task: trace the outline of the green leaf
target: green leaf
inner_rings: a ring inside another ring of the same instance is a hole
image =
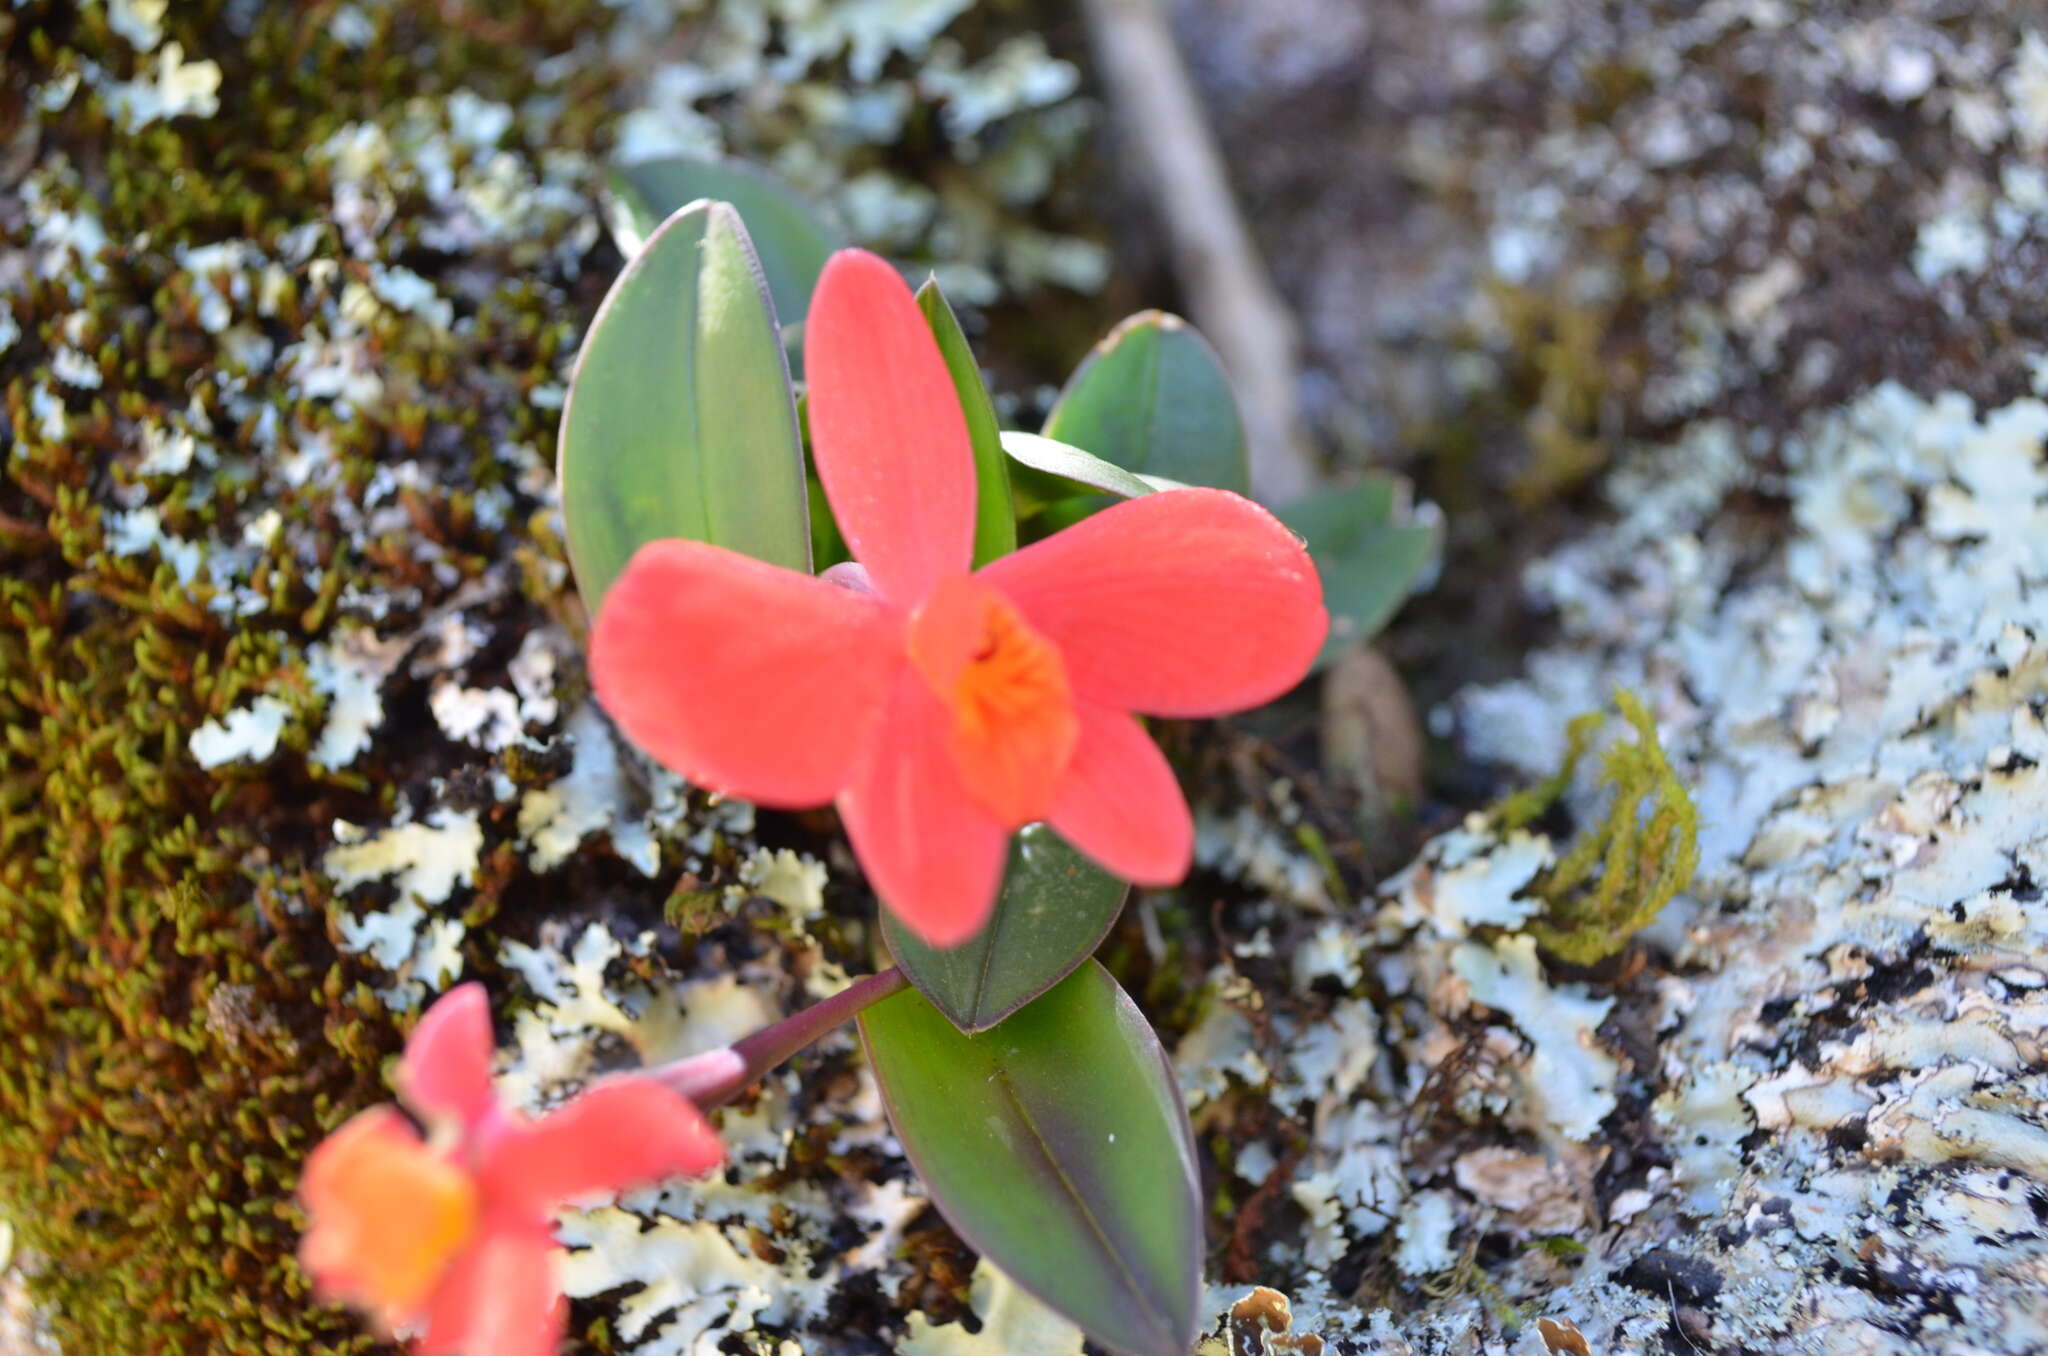
[[[615,167],[608,177],[608,221],[621,252],[631,258],[659,223],[694,200],[709,199],[732,203],[746,224],[757,249],[779,315],[786,324],[800,323],[807,313],[810,296],[827,257],[844,242],[814,206],[779,179],[743,161],[670,156]]]
[[[883,934],[896,961],[916,987],[960,1029],[972,1033],[992,1027],[1063,979],[1094,952],[1113,923],[1129,890],[1125,882],[1093,865],[1044,825],[1031,825],[1015,836],[999,899],[989,924],[969,942],[946,951],[928,947],[883,910]]]
[[[1031,517],[1081,496],[1099,509],[1099,494],[1130,499],[1162,489],[1185,488],[1182,484],[1161,477],[1135,474],[1079,448],[1047,437],[1018,431],[1004,431],[1000,436],[1001,447],[1012,462],[1010,477],[1020,519]]]
[[[1330,634],[1316,665],[1320,669],[1348,646],[1368,641],[1389,621],[1414,588],[1415,582],[1440,549],[1438,529],[1411,519],[1400,507],[1403,486],[1392,476],[1372,476],[1352,488],[1319,493],[1277,510],[1277,516],[1306,542],[1319,571],[1332,621]]]
[[[711,542],[777,564],[808,571],[810,559],[803,460],[790,384],[770,297],[738,213],[724,203],[696,203],[658,227],[614,284],[583,343],[562,417],[559,475],[570,557],[585,604],[592,613],[635,549],[652,540],[679,537]]]
[[[797,396],[796,409],[804,456],[813,572],[822,573],[832,566],[853,559],[837,523],[817,471],[811,437],[808,410],[808,391]]]
[[[917,289],[916,298],[932,330],[953,381],[965,415],[974,455],[978,489],[973,563],[976,568],[1016,549],[1016,517],[996,414],[973,354],[954,314],[934,276]]]
[[[864,1043],[897,1135],[943,1215],[967,1242],[1023,1288],[1076,1323],[1097,1343],[1123,1356],[1184,1356],[1195,1339],[1201,1288],[1203,1210],[1192,1133],[1165,1054],[1142,1015],[1100,965],[1091,962],[1001,1024],[980,1035],[963,1035],[914,988],[870,1007],[860,1018]]]
[[[1212,348],[1185,320],[1167,313],[1148,311],[1131,316],[1115,327],[1072,375],[1042,430],[1046,436],[1086,450],[1131,472],[1168,478],[1183,484],[1211,486],[1249,494],[1249,475],[1244,432],[1232,389]]]
[[[814,571],[821,573],[833,566],[851,560],[852,556],[838,528],[822,485],[813,471],[807,478],[807,495],[811,526],[811,545]]]

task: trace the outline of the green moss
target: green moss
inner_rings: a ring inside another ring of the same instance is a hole
[[[1533,509],[1583,486],[1609,462],[1616,444],[1612,406],[1634,396],[1642,378],[1627,345],[1618,338],[1624,309],[1619,300],[1586,301],[1576,297],[1564,282],[1540,288],[1495,281],[1487,291],[1509,340],[1505,400],[1519,407],[1528,456],[1508,486],[1520,509]],[[1617,232],[1616,249],[1627,249],[1630,240]]]
[[[1500,518],[1496,533],[1473,532],[1473,541],[1506,534],[1515,522],[1580,494],[1644,426],[1643,398],[1654,365],[1645,319],[1674,286],[1645,261],[1651,254],[1641,222],[1626,220],[1593,231],[1601,286],[1588,286],[1588,270],[1573,267],[1535,281],[1489,276],[1479,285],[1487,323],[1467,326],[1452,336],[1450,349],[1460,362],[1480,360],[1490,376],[1457,406],[1406,430],[1407,442],[1431,450],[1426,487],[1453,516]],[[1489,493],[1496,485],[1508,491],[1504,505]]]
[[[1545,901],[1545,912],[1526,929],[1548,953],[1575,964],[1591,964],[1615,953],[1689,883],[1698,865],[1698,816],[1689,793],[1672,770],[1657,737],[1655,723],[1638,697],[1622,689],[1614,694],[1616,707],[1634,732],[1633,740],[1616,741],[1602,756],[1601,779],[1612,795],[1602,821],[1581,835],[1534,887]],[[1606,720],[1605,713],[1593,712],[1577,717],[1568,728],[1566,755],[1559,772],[1539,785],[1511,795],[1493,810],[1493,820],[1506,831],[1526,826],[1548,811],[1570,785],[1576,768]]]
[[[391,625],[419,616],[512,549],[474,524],[473,469],[503,439],[547,447],[552,417],[524,397],[554,373],[583,308],[512,270],[474,298],[474,326],[453,336],[392,309],[369,328],[391,384],[406,388],[379,419],[347,418],[296,391],[274,365],[253,374],[199,318],[206,281],[178,268],[176,250],[235,238],[282,258],[284,232],[330,213],[332,188],[312,151],[348,121],[395,122],[413,98],[464,86],[511,101],[532,89],[532,65],[601,22],[602,4],[520,10],[511,43],[475,6],[393,6],[374,12],[365,49],[348,51],[296,6],[175,5],[167,38],[223,68],[221,113],[125,130],[84,79],[63,108],[44,112],[33,183],[44,210],[89,210],[114,245],[94,264],[0,294],[21,335],[0,357],[7,445],[0,477],[0,972],[0,1209],[34,1268],[34,1299],[67,1352],[340,1353],[373,1346],[351,1315],[311,1304],[295,1261],[297,1168],[314,1142],[354,1109],[387,1096],[380,1068],[401,1042],[400,1024],[371,990],[379,974],[331,944],[333,901],[309,864],[336,813],[381,815],[407,771],[376,753],[342,774],[311,767],[303,755],[324,703],[305,674],[305,647],[329,637],[348,592],[404,598]],[[9,106],[20,108],[65,71],[125,79],[147,66],[94,10],[44,5],[0,20]],[[114,550],[115,519],[145,497],[168,537],[233,544],[255,510],[275,507],[289,529],[239,576],[256,609],[236,616],[204,567],[187,580],[158,550]],[[422,570],[408,540],[354,537],[341,523],[379,464],[432,453],[439,483],[406,501],[413,530],[438,542],[451,576]],[[263,692],[295,713],[272,760],[202,770],[188,751],[193,732]],[[285,428],[330,440],[341,465],[336,483],[278,495],[251,435],[263,408]],[[220,464],[172,476],[137,472],[146,427],[181,428],[200,409]],[[304,269],[290,273],[260,334],[290,344],[315,313]],[[587,144],[609,109],[590,89],[569,88],[556,136]],[[63,348],[85,354],[99,385],[65,384],[55,363]]]
[[[1491,817],[1505,832],[1525,828],[1547,813],[1571,787],[1578,765],[1605,723],[1605,712],[1593,711],[1576,716],[1567,726],[1567,747],[1558,771],[1539,783],[1510,794],[1492,809]]]
[[[247,686],[268,664],[264,648],[189,629],[146,606],[152,583],[137,569],[101,564],[93,592],[11,578],[0,584],[0,718],[9,733],[0,870],[8,926],[0,932],[0,1035],[11,1055],[0,1067],[0,1200],[23,1247],[45,1263],[36,1288],[67,1350],[302,1351],[314,1342],[347,1351],[354,1325],[297,1303],[304,1284],[289,1261],[296,1225],[289,1199],[300,1158],[341,1111],[382,1095],[375,1069],[397,1038],[380,1004],[363,1004],[325,949],[319,913],[289,917],[274,886],[266,899],[246,863],[261,847],[257,825],[216,804],[223,785],[193,770],[182,745],[216,699]],[[115,590],[137,598],[140,608],[104,601]],[[52,563],[13,555],[10,568]]]
[[[553,622],[580,628],[545,494],[560,382],[616,261],[595,234],[591,202],[629,76],[604,64],[611,2],[265,5],[209,0],[169,7],[162,40],[220,68],[219,112],[129,126],[108,91],[157,67],[110,28],[105,7],[31,3],[0,12],[0,105],[34,122],[32,138],[0,137],[0,161],[33,150],[25,180],[5,174],[8,218],[61,237],[67,215],[99,225],[106,249],[0,281],[0,517],[0,967],[0,1211],[34,1269],[34,1301],[67,1351],[215,1354],[345,1352],[373,1346],[350,1315],[312,1304],[296,1262],[295,1176],[308,1149],[351,1112],[388,1095],[382,1073],[405,1027],[377,995],[393,977],[336,945],[347,913],[317,869],[337,818],[368,825],[487,784],[496,769],[523,787],[558,776],[560,751],[516,750],[498,770],[438,736],[421,679],[393,675],[373,747],[339,770],[310,757],[327,711],[308,656],[364,623],[390,639],[467,596],[501,639]],[[466,924],[465,972],[490,977],[503,938],[527,939],[579,889],[533,878],[508,813],[492,805],[476,887],[450,905]],[[269,758],[202,769],[189,749],[193,733],[264,696],[291,713]],[[286,347],[344,335],[352,361],[381,385],[350,408],[283,358]],[[920,175],[942,155],[929,108],[907,121],[902,145],[863,145],[848,168]],[[797,147],[822,137],[793,103],[773,130],[736,130],[746,107],[715,108],[737,146]],[[513,121],[492,147],[455,136],[458,91],[511,109]],[[375,296],[399,268],[429,284],[452,324]],[[150,437],[191,431],[206,454],[177,471],[142,468]],[[229,243],[247,257],[187,267],[188,251]],[[708,928],[703,900],[681,893],[678,923]],[[330,149],[344,136],[363,151],[353,166]],[[806,88],[837,88],[843,59]],[[569,709],[582,681],[570,672],[558,694]],[[501,199],[542,180],[546,190],[509,206]]]

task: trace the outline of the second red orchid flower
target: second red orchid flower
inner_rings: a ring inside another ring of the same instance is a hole
[[[599,1080],[556,1111],[531,1121],[498,1102],[489,1078],[493,1036],[483,987],[471,982],[449,992],[424,1016],[408,1041],[399,1072],[400,1096],[421,1125],[388,1103],[359,1112],[318,1146],[307,1160],[299,1194],[309,1217],[300,1256],[321,1297],[351,1303],[369,1312],[387,1336],[417,1328],[416,1356],[553,1356],[568,1312],[556,1273],[562,1250],[551,1235],[555,1211],[575,1198],[713,1170],[724,1158],[716,1133],[689,1100],[646,1075],[618,1075]]]
[[[1170,767],[1132,713],[1182,718],[1215,716],[1270,701],[1301,680],[1322,644],[1328,624],[1316,571],[1301,543],[1263,508],[1225,490],[1175,489],[1124,502],[971,573],[977,483],[967,427],[943,359],[907,284],[879,257],[852,249],[833,256],[819,281],[805,329],[813,455],[834,514],[873,591],[852,589],[703,543],[675,540],[645,545],[608,592],[590,642],[597,695],[636,744],[696,783],[765,805],[792,809],[835,803],[876,894],[913,931],[934,946],[958,945],[978,932],[995,904],[1011,832],[1040,819],[1110,872],[1144,886],[1178,882],[1191,862],[1192,818]]]

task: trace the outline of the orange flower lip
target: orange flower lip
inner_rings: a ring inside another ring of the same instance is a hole
[[[906,648],[912,664],[952,713],[951,750],[965,788],[1007,827],[1016,828],[1048,815],[1079,738],[1079,724],[1061,655],[997,590],[966,575],[943,581],[910,619]]]
[[[479,1221],[478,1191],[469,1174],[446,1154],[429,1147],[394,1108],[379,1107],[350,1121],[317,1148],[307,1163],[301,1192],[314,1224],[305,1237],[302,1260],[327,1291],[374,1314],[387,1331],[397,1329],[422,1310],[457,1255],[469,1244]]]

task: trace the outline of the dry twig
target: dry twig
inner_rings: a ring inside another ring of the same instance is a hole
[[[1239,213],[1219,150],[1176,46],[1160,0],[1083,0],[1100,73],[1124,135],[1158,211],[1194,321],[1217,348],[1236,387],[1246,425],[1252,486],[1257,497],[1275,504],[1300,497],[1314,487],[1318,476],[1296,410],[1298,337],[1293,316],[1277,294]]]

